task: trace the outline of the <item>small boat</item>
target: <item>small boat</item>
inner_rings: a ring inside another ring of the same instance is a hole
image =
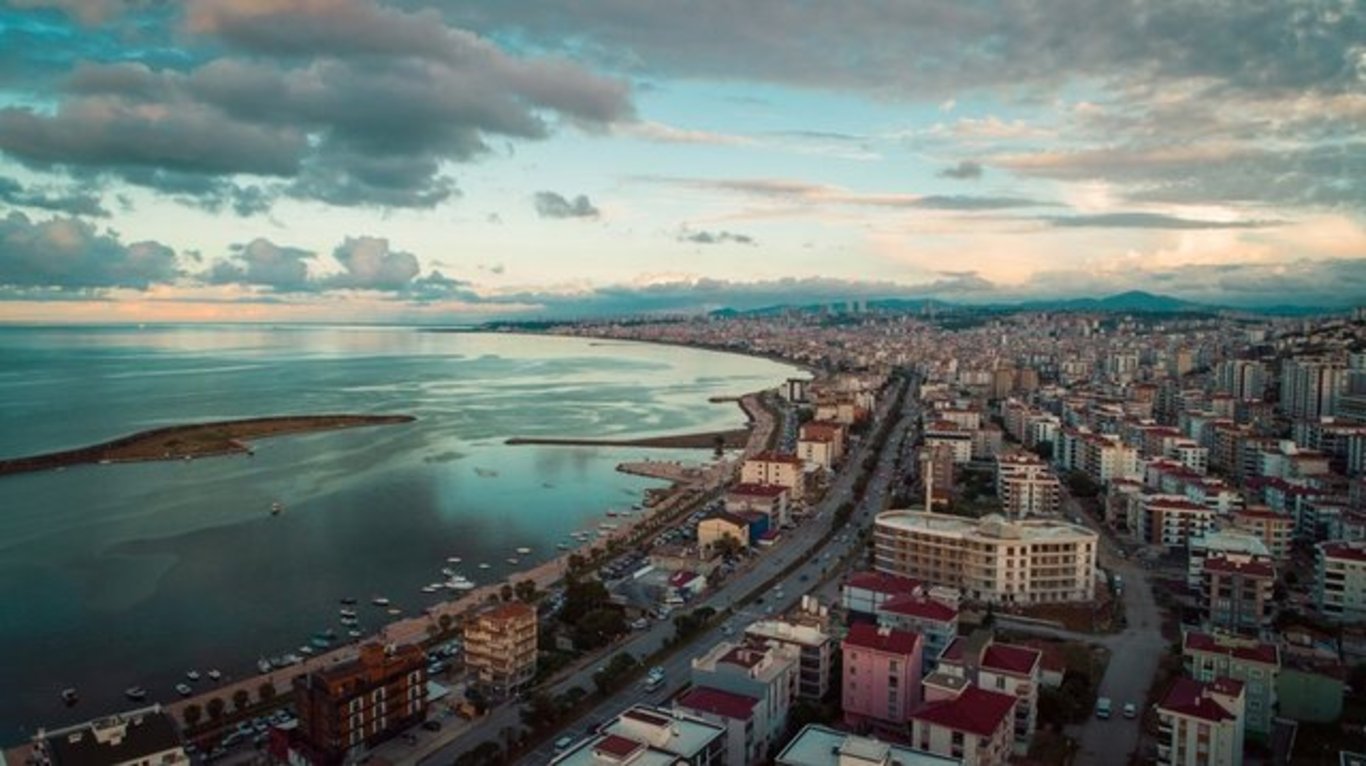
[[[397,616],[402,614],[402,610],[397,607],[391,607],[386,611],[390,615]]]
[[[258,671],[262,674],[270,673],[272,669],[272,662],[263,658],[258,660],[257,667]]]
[[[564,542],[559,542],[556,547],[560,550],[566,550],[570,549],[570,545]]]
[[[531,553],[532,549],[528,547],[520,547],[515,550],[520,555],[527,555]]]
[[[175,686],[175,691],[183,697],[187,697],[191,695],[192,691],[191,687],[184,683],[180,683]]]
[[[134,686],[126,689],[124,693],[127,698],[134,701],[143,701],[147,696],[147,690],[140,686]]]
[[[348,636],[352,638],[361,638],[364,634],[359,630],[354,629],[349,631],[348,632]]]
[[[431,594],[437,592],[438,589],[429,584],[421,587],[421,592],[425,594]]]
[[[507,563],[511,565],[515,565],[519,564],[519,559],[514,557],[510,557],[506,559]]]
[[[283,510],[283,506],[279,501],[272,503],[270,510],[271,516],[278,516]]]
[[[343,608],[339,610],[339,615],[342,617],[356,617],[357,613],[355,610],[347,608]]]
[[[458,564],[462,563],[462,559],[459,557],[453,556],[446,559],[447,563],[454,564]]]
[[[297,650],[299,654],[305,657],[311,656],[315,654],[315,650],[313,647],[306,645],[301,645]]]
[[[67,688],[62,690],[60,695],[63,702],[68,706],[75,705],[79,700],[79,696],[75,688]]]
[[[485,570],[489,569],[491,565],[487,563],[481,563],[478,565],[479,569]]]
[[[217,681],[221,679],[222,675],[220,671],[216,669],[212,669],[207,672],[207,676],[210,680]]]
[[[616,510],[608,510],[605,515],[610,518],[615,518],[618,514]]]
[[[340,599],[340,603],[345,606],[353,606],[357,604],[357,600],[353,597],[345,597]]]
[[[358,618],[354,616],[349,617],[340,617],[340,623],[347,626],[354,625],[358,623]]]
[[[332,641],[321,637],[314,637],[310,639],[311,647],[318,649],[328,649],[331,645]]]
[[[457,575],[443,584],[447,588],[453,590],[470,590],[475,588],[476,584],[467,578]]]
[[[443,567],[441,570],[441,574],[448,578],[454,576],[455,572],[452,568],[448,567]]]
[[[489,478],[496,477],[500,474],[496,470],[476,467],[474,471],[480,478]]]
[[[372,600],[372,605],[380,607],[385,607],[389,606],[390,602],[389,598],[383,597],[374,597]]]
[[[277,661],[277,667],[285,667],[300,663],[304,660],[299,654],[290,653],[285,655]]]
[[[199,672],[196,670],[191,670],[186,673],[186,677],[189,681],[194,682],[199,681],[201,677]]]

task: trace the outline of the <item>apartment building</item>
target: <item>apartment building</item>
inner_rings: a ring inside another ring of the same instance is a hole
[[[1223,529],[1210,531],[1191,538],[1188,547],[1186,585],[1193,590],[1199,589],[1205,581],[1204,572],[1204,563],[1208,558],[1235,554],[1270,560],[1272,555],[1260,537],[1244,530],[1236,529]]]
[[[1030,647],[1006,644],[992,641],[982,651],[977,664],[977,685],[985,689],[1015,696],[1017,700],[1013,717],[1013,734],[1017,755],[1026,753],[1037,724],[1038,693],[1041,681],[1043,654],[1038,650]]]
[[[31,762],[45,766],[118,766],[147,764],[151,766],[189,766],[191,759],[185,750],[175,721],[157,705],[104,717],[88,722],[48,730],[40,729],[33,738]]]
[[[355,659],[299,675],[293,679],[293,695],[298,717],[298,734],[310,763],[326,766],[341,764],[354,750],[372,747],[423,720],[427,709],[425,652],[417,645],[383,645],[373,641],[361,646]]]
[[[794,501],[800,500],[804,497],[805,485],[804,461],[796,455],[770,452],[758,454],[744,461],[741,471],[741,484],[757,484],[778,485],[788,488]]]
[[[769,528],[777,528],[790,522],[790,513],[788,500],[790,493],[789,489],[780,485],[748,484],[741,483],[735,486],[725,494],[724,509],[733,513],[760,512],[769,518]]]
[[[838,464],[843,457],[845,449],[845,425],[831,421],[816,421],[807,423],[801,426],[797,443],[797,456],[806,462],[829,469]]]
[[[901,596],[919,596],[925,593],[924,584],[914,579],[877,571],[862,571],[851,574],[841,587],[841,606],[853,616],[860,616],[874,621],[882,604],[893,598]]]
[[[512,696],[531,681],[536,672],[538,623],[535,609],[528,605],[514,602],[501,605],[477,615],[464,629],[466,665],[476,679],[478,684],[496,697]]]
[[[691,680],[694,689],[711,689],[760,700],[753,710],[753,717],[740,741],[728,736],[727,747],[730,754],[747,753],[765,758],[770,749],[779,742],[786,728],[788,715],[798,687],[800,652],[798,648],[787,644],[761,642],[747,639],[744,643],[721,642],[691,662]],[[735,727],[727,726],[728,732],[735,733]]]
[[[1164,494],[1144,495],[1142,507],[1143,516],[1139,529],[1141,541],[1151,545],[1159,545],[1167,548],[1187,547],[1191,538],[1206,534],[1215,528],[1216,512],[1183,496]]]
[[[1219,678],[1206,682],[1179,677],[1155,707],[1159,723],[1157,763],[1161,766],[1241,766],[1243,761],[1244,717],[1245,700],[1243,684],[1235,679]]]
[[[796,694],[798,698],[816,701],[824,698],[830,687],[835,645],[834,639],[818,625],[800,623],[782,619],[764,619],[750,624],[745,630],[745,637],[762,642],[782,644],[795,648],[799,656],[798,676]]]
[[[1280,651],[1276,645],[1255,639],[1188,631],[1183,638],[1183,658],[1188,672],[1195,679],[1209,684],[1220,678],[1229,678],[1243,683],[1245,699],[1245,727],[1248,732],[1264,737],[1270,734],[1276,706],[1276,686],[1281,667]]]
[[[1061,482],[1051,468],[1041,459],[1031,453],[1016,453],[997,456],[996,475],[997,492],[1001,502],[1003,514],[1008,518],[1019,519],[1034,516],[1058,516],[1061,507],[1062,489]]]
[[[841,646],[843,666],[841,694],[845,724],[857,732],[880,731],[895,734],[903,732],[913,710],[920,703],[922,672],[922,639],[918,634],[864,623],[853,623]]]
[[[596,733],[573,745],[549,762],[554,766],[705,766],[726,765],[726,731],[722,727],[683,712],[643,705],[635,705],[597,729]]]
[[[1316,547],[1315,594],[1316,606],[1322,615],[1334,620],[1344,622],[1357,622],[1366,621],[1366,541],[1357,540],[1349,542],[1343,541],[1321,542]]]
[[[930,421],[925,425],[923,435],[926,448],[944,447],[951,450],[954,464],[964,464],[972,461],[973,445],[972,431],[962,427],[952,421],[944,420]]]
[[[1094,576],[1098,542],[1097,534],[1083,527],[1056,520],[1034,519],[1011,522],[995,514],[977,520],[918,511],[898,510],[879,513],[874,526],[875,569],[881,572],[957,589],[968,599],[1002,604],[1030,604],[1087,601],[1094,597]]]
[[[1018,701],[1012,695],[986,690],[968,684],[959,689],[926,688],[927,703],[912,713],[911,745],[916,750],[960,760],[963,766],[1003,766],[1009,762],[1012,753],[1014,709]]]
[[[1280,381],[1280,406],[1287,416],[1293,419],[1315,419],[1336,414],[1338,400],[1343,392],[1346,377],[1344,368],[1337,363],[1304,359],[1289,359],[1282,363]]]
[[[1232,521],[1234,528],[1245,531],[1258,537],[1264,544],[1272,558],[1278,561],[1284,561],[1290,556],[1294,535],[1294,519],[1288,515],[1275,512],[1264,506],[1252,506],[1232,513]]]
[[[1269,558],[1247,554],[1227,553],[1210,557],[1204,562],[1201,592],[1201,606],[1207,626],[1213,629],[1253,635],[1258,635],[1270,629],[1273,616],[1275,569]]]
[[[961,760],[914,750],[903,744],[892,743],[848,733],[817,724],[808,724],[788,743],[777,757],[775,766],[954,766],[961,764]]]
[[[925,673],[931,672],[936,668],[940,654],[958,634],[959,622],[959,610],[945,601],[918,594],[904,594],[885,599],[876,610],[876,619],[879,626],[917,633],[923,638],[922,667]]]

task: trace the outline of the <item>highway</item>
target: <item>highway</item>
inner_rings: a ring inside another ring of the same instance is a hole
[[[587,733],[588,724],[599,724],[636,703],[662,703],[682,688],[690,675],[691,661],[728,635],[738,635],[749,621],[789,609],[799,602],[801,595],[815,587],[828,567],[845,556],[858,541],[857,529],[868,522],[882,506],[893,477],[892,469],[915,413],[915,397],[908,395],[863,497],[857,507],[845,533],[833,537],[822,552],[816,545],[833,524],[835,509],[851,497],[857,468],[866,457],[868,446],[863,440],[847,459],[846,466],[809,518],[771,549],[761,554],[749,568],[735,573],[726,584],[691,607],[709,606],[720,612],[738,605],[782,570],[798,560],[807,561],[758,601],[748,604],[723,624],[700,634],[663,662],[666,683],[651,694],[639,682],[612,695],[519,762],[529,764],[547,764],[553,756],[553,740],[568,734],[577,738]],[[453,741],[420,759],[419,763],[447,764],[484,741],[499,741],[502,736],[521,727],[519,705],[514,703],[499,705]],[[628,651],[640,659],[662,648],[675,631],[670,621],[659,621],[612,648],[610,652],[545,691],[554,695],[576,686],[593,691],[593,673],[619,651]],[[870,433],[885,418],[896,395],[889,395],[881,404]]]

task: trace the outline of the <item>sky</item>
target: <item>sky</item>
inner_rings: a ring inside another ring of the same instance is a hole
[[[888,297],[932,297],[971,304],[1146,290],[1213,305],[1348,307],[1366,300],[1366,11],[1357,0],[1067,0],[1037,1],[473,0],[433,4],[399,0],[0,0],[0,321],[345,321],[438,322],[676,312]]]

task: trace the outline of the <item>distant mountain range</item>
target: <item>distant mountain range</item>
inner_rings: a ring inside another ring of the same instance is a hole
[[[988,304],[956,303],[934,298],[891,298],[827,302],[802,305],[778,305],[742,310],[726,308],[711,312],[711,316],[767,316],[791,312],[820,313],[835,308],[844,309],[855,302],[870,310],[897,312],[950,311],[983,311],[994,312],[1043,311],[1093,313],[1143,313],[1154,314],[1199,313],[1212,314],[1224,311],[1232,311],[1267,315],[1296,316],[1331,313],[1342,309],[1288,305],[1264,307],[1233,307],[1197,303],[1169,296],[1140,291],[1131,291],[1098,298],[1045,299],[1011,303],[992,303]]]

